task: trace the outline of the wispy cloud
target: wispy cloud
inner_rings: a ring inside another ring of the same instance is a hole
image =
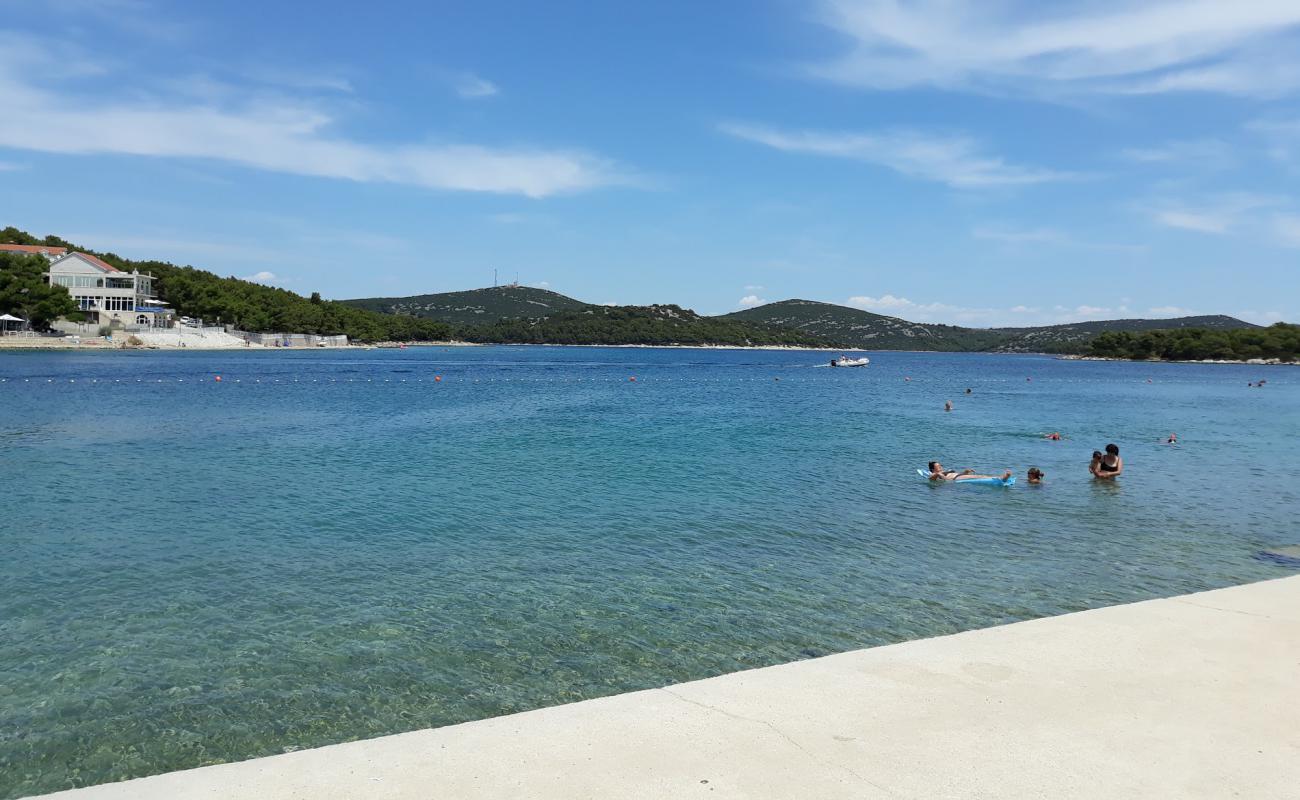
[[[917,131],[898,130],[876,133],[785,131],[754,124],[727,123],[720,126],[722,133],[784,151],[848,159],[883,166],[910,177],[944,183],[955,188],[969,189],[1032,184],[1078,178],[1073,174],[1011,164],[999,157],[983,154],[975,142],[968,137],[936,135]]]
[[[1163,226],[1204,233],[1221,235],[1233,232],[1255,221],[1261,211],[1283,204],[1284,198],[1245,192],[1232,192],[1190,201],[1164,200],[1149,207],[1147,211],[1153,221]]]
[[[875,296],[861,295],[848,298],[846,305],[915,322],[953,324],[981,327],[1021,327],[1067,323],[1109,318],[1131,314],[1125,305],[1109,306],[1081,304],[1073,307],[1058,305],[1046,308],[1017,305],[1007,308],[968,306],[939,302],[922,302],[891,294]]]
[[[764,290],[766,287],[762,285],[750,284],[743,287],[745,291],[751,292],[760,291]]]
[[[241,278],[241,280],[257,283],[269,283],[277,280],[277,276],[273,272],[267,271],[260,271],[252,275]]]
[[[1300,119],[1259,119],[1246,124],[1247,130],[1262,137],[1267,146],[1267,154],[1275,160],[1293,168],[1300,167]]]
[[[1192,166],[1203,168],[1220,168],[1232,165],[1236,160],[1234,151],[1227,143],[1216,139],[1199,139],[1195,140],[1172,141],[1153,146],[1129,148],[1122,151],[1120,155],[1124,160],[1139,164],[1162,165],[1172,165],[1181,168]]]
[[[0,172],[21,170],[26,168],[26,165],[21,164],[14,162],[8,162],[0,161]]]
[[[448,74],[448,79],[454,91],[462,98],[471,99],[485,98],[497,95],[500,91],[497,85],[490,81],[470,72]]]
[[[43,152],[81,155],[108,154],[171,158],[208,159],[267,171],[366,182],[407,184],[430,189],[514,194],[537,198],[632,182],[628,175],[609,160],[582,151],[521,147],[501,148],[475,144],[414,142],[375,144],[334,133],[337,120],[327,109],[307,101],[197,101],[135,91],[115,99],[101,99],[89,92],[53,91],[33,77],[51,58],[34,54],[32,48],[4,51],[8,37],[0,38],[0,95],[6,98],[5,114],[0,115],[0,146]]]
[[[748,308],[766,304],[768,301],[759,297],[759,296],[752,294],[743,297],[739,300],[737,305],[742,308]]]
[[[1188,316],[1198,312],[1175,305],[1149,307],[1144,312],[1129,308],[1126,304],[1110,305],[1081,304],[1074,306],[1055,305],[1048,307],[1018,305],[1007,308],[983,307],[971,307],[938,302],[920,302],[886,293],[880,296],[856,296],[848,299],[848,305],[917,322],[930,322],[953,323],[976,326],[1015,327],[1072,323],[1094,320],[1142,316],[1149,318],[1162,318]]]
[[[1291,247],[1300,247],[1300,215],[1290,214],[1278,214],[1273,217],[1272,224],[1278,239],[1285,245]]]
[[[1300,5],[1286,0],[1131,0],[1125,3],[1087,0],[1066,5],[1025,0],[994,3],[962,0],[822,0],[820,22],[847,38],[848,50],[836,58],[806,67],[809,74],[831,81],[874,89],[925,87],[1037,96],[1084,93],[1142,93],[1196,91],[1270,97],[1300,89],[1300,58],[1295,47]]]

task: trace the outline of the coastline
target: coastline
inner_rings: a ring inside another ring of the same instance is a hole
[[[684,797],[742,798],[1035,797],[1283,797],[1293,790],[1300,736],[1289,713],[1300,701],[1292,667],[1300,655],[1300,575],[1187,595],[1137,602],[861,650],[500,717],[45,794],[46,800],[192,800],[321,798]]]
[[[1218,359],[1185,360],[1177,359],[1133,359],[1113,357],[1074,355],[1056,355],[1057,360],[1078,361],[1089,361],[1122,362],[1144,364],[1213,364],[1263,366],[1300,366],[1300,361],[1283,361],[1279,359],[1254,359],[1240,360]]]

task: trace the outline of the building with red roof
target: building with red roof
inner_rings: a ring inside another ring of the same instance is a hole
[[[66,254],[68,249],[60,247],[54,247],[43,245],[28,245],[0,243],[0,252],[5,252],[29,255],[41,255],[52,261]]]

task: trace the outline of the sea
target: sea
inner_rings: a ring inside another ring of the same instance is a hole
[[[916,638],[1297,574],[1300,563],[1269,552],[1300,543],[1300,368],[1074,361],[1043,356],[874,352],[868,368],[827,368],[831,353],[798,351],[499,346],[360,350],[173,352],[0,352],[0,797],[10,798],[488,717]],[[935,458],[949,467],[1018,475],[1015,487],[931,485],[915,472]],[[1089,478],[1089,455],[1110,442],[1119,445],[1126,472],[1113,483]],[[1047,473],[1041,486],[1024,481],[1031,465]]]

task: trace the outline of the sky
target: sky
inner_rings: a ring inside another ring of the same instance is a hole
[[[157,258],[335,299],[462,290],[515,280],[602,304],[676,303],[711,315],[792,297],[833,302],[918,321],[987,326],[1224,312],[1258,323],[1300,320],[1300,4],[1294,0],[1026,0],[758,0],[698,2],[317,1],[311,4],[231,1],[207,4],[142,0],[0,0],[0,223],[134,258]]]

